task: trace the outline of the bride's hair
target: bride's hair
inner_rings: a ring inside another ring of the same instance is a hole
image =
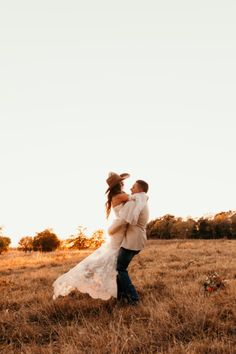
[[[108,218],[110,214],[112,203],[112,199],[114,196],[119,194],[122,193],[122,189],[123,183],[121,182],[111,188],[108,193],[107,200],[106,205],[105,203],[106,211],[106,217]]]

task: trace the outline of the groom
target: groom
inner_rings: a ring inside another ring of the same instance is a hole
[[[125,236],[118,254],[117,264],[116,269],[118,273],[117,276],[117,282],[118,292],[117,299],[123,301],[127,301],[131,305],[137,305],[139,302],[139,297],[135,288],[129,276],[127,269],[134,256],[138,254],[144,247],[146,243],[147,239],[146,234],[146,227],[149,217],[149,212],[147,204],[146,204],[141,211],[138,219],[137,224],[133,225],[129,224]],[[149,185],[145,181],[141,180],[137,180],[131,189],[132,194],[139,193],[148,192]]]

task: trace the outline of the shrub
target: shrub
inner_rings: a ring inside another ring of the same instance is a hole
[[[4,253],[2,252],[7,252],[9,248],[9,246],[11,242],[10,238],[8,237],[0,236],[0,254]]]
[[[47,229],[39,233],[34,237],[33,242],[33,249],[34,251],[49,252],[56,250],[59,246],[60,245],[60,241],[55,233],[53,233],[51,229]]]
[[[18,244],[19,244],[18,248],[16,249],[21,250],[25,252],[31,252],[33,249],[33,237],[28,236],[24,236],[26,237],[21,238]]]

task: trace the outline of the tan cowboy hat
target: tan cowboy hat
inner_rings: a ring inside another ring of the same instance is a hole
[[[108,177],[106,181],[109,187],[105,193],[107,193],[110,189],[123,180],[131,176],[129,175],[131,174],[125,173],[120,174],[120,175],[113,172],[110,172]]]

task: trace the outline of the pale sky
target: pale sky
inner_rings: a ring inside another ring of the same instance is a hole
[[[0,160],[1,164],[0,189],[0,224],[15,246],[22,236],[31,235],[51,226],[61,239],[74,234],[79,225],[87,226],[91,231],[106,226],[104,207],[107,174],[112,170],[118,173],[129,172],[131,177],[126,184],[127,192],[135,179],[144,179],[150,184],[150,217],[154,218],[169,213],[179,216],[199,216],[203,214],[236,209],[236,169],[235,164],[236,142],[236,42],[235,1],[188,1],[81,1],[24,0],[20,1],[0,1]]]

